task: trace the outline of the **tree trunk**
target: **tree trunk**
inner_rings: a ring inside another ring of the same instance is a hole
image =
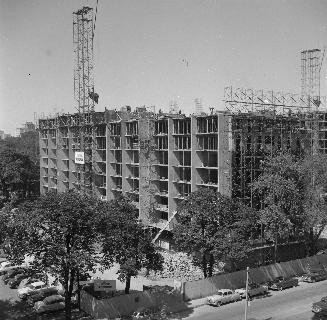
[[[314,239],[314,235],[313,228],[310,228],[310,256],[314,254],[315,252],[315,248],[316,244]]]
[[[73,288],[74,281],[75,275],[75,269],[71,269],[70,272],[69,282],[68,280],[67,283],[67,289],[65,293],[65,319],[67,320],[71,320],[71,300]]]
[[[212,277],[213,273],[214,259],[213,254],[210,254],[209,267],[209,271],[208,269],[209,275],[209,277]]]
[[[130,287],[131,281],[131,276],[129,275],[127,275],[125,289],[125,294],[129,294]]]
[[[80,304],[80,280],[79,271],[77,268],[77,276],[76,274],[77,278],[77,283],[78,289],[77,287],[78,292],[77,290],[78,298],[78,305],[79,311],[81,311]]]
[[[64,280],[65,298],[65,318],[66,320],[70,320],[70,315],[71,317],[70,311],[68,308],[68,306],[70,310],[70,302],[68,295],[69,287],[69,272],[67,268],[65,268],[64,275]]]
[[[274,263],[277,263],[277,259],[278,243],[278,236],[276,233],[274,244]]]
[[[71,295],[67,292],[66,291],[65,300],[65,319],[67,320],[71,320]]]
[[[204,278],[207,278],[207,264],[206,259],[206,255],[204,252],[202,259],[202,269],[204,276]]]

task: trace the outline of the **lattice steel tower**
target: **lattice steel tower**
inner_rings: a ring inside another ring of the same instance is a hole
[[[94,104],[98,102],[98,96],[94,91],[94,80],[93,43],[94,33],[93,8],[85,7],[73,13],[73,41],[75,58],[74,81],[74,96],[77,102],[77,107],[79,118],[76,129],[79,137],[79,142],[76,150],[83,152],[84,158],[84,163],[77,164],[79,186],[83,191],[92,190],[93,179],[92,178],[92,155],[94,128],[93,123],[94,119]]]
[[[311,97],[315,101],[320,102],[320,71],[321,65],[320,56],[321,51],[318,49],[313,49],[311,50],[306,50],[301,52],[301,92],[302,96],[307,96]]]
[[[74,81],[74,96],[78,104],[78,111],[81,113],[89,113],[94,111],[94,94],[94,77],[93,73],[94,69],[93,56],[93,37],[94,33],[93,22],[93,8],[87,7],[84,7],[73,14],[73,39],[75,58]]]

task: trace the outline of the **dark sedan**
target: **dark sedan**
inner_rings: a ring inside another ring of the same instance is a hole
[[[298,279],[296,278],[285,278],[281,276],[280,276],[271,281],[270,280],[267,284],[269,289],[276,290],[282,290],[286,288],[290,288],[293,287],[298,286]]]
[[[59,294],[59,290],[58,289],[53,287],[48,287],[50,288],[46,288],[42,289],[35,293],[30,295],[27,300],[28,304],[29,304],[34,307],[34,303],[38,301],[44,300],[45,298],[50,296],[53,295],[57,295]]]
[[[312,307],[312,311],[318,315],[327,315],[327,297],[324,297],[318,302],[313,303]]]
[[[13,288],[17,288],[22,280],[29,277],[30,276],[26,273],[18,273],[15,277],[10,279],[8,282],[9,287],[13,289]]]
[[[308,273],[303,275],[303,281],[308,282],[313,282],[325,280],[327,279],[327,272],[326,272],[323,270],[319,271],[317,271]]]
[[[10,279],[14,278],[17,274],[23,273],[27,270],[26,269],[20,268],[17,268],[13,269],[9,271],[4,275],[2,279],[6,285],[8,283]]]

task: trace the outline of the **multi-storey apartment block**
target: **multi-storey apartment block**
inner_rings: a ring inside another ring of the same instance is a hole
[[[103,200],[115,199],[121,195],[127,195],[132,199],[139,210],[139,218],[149,226],[159,229],[165,226],[181,202],[189,193],[201,188],[210,188],[230,197],[238,198],[255,208],[261,205],[252,191],[251,184],[260,173],[260,163],[267,156],[283,148],[294,153],[313,152],[327,152],[327,112],[313,112],[279,114],[270,110],[255,110],[251,112],[218,112],[195,114],[188,116],[179,113],[175,114],[155,113],[139,107],[133,113],[128,106],[120,111],[107,110],[90,114],[82,120],[79,114],[66,114],[39,121],[41,165],[40,189],[42,194],[51,190],[59,192],[74,188],[88,190]],[[76,152],[84,152],[84,164],[76,163]],[[173,227],[172,223],[167,226],[168,232]]]

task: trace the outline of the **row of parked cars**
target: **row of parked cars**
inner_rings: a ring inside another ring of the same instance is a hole
[[[65,304],[64,290],[57,286],[47,286],[44,275],[35,272],[25,265],[17,266],[8,261],[0,262],[0,274],[4,283],[10,286],[10,288],[18,288],[17,295],[20,299],[27,301],[28,305],[32,306],[37,314],[64,310]]]
[[[259,284],[252,282],[248,284],[248,298],[250,299],[256,296],[264,295],[268,294],[269,290],[282,290],[293,287],[298,286],[299,281],[310,282],[312,283],[318,281],[327,280],[327,272],[322,269],[317,270],[312,270],[305,274],[300,277],[294,277],[286,278],[281,276],[262,284]],[[217,293],[207,298],[207,304],[215,306],[220,306],[223,304],[239,301],[246,297],[246,289],[244,288],[234,290],[228,289],[221,289],[217,291]],[[317,313],[316,311],[322,309],[321,304],[312,308],[313,311]],[[327,297],[324,301],[326,308],[326,316],[327,314]]]

